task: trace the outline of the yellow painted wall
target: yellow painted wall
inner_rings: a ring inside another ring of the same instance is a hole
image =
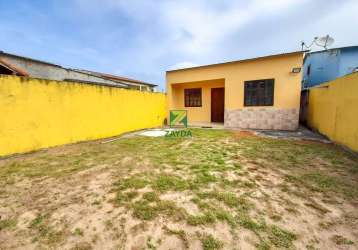
[[[234,109],[244,108],[244,81],[275,78],[274,103],[274,108],[297,108],[299,111],[301,84],[301,73],[291,73],[293,67],[302,67],[303,57],[303,53],[291,53],[293,54],[280,55],[265,57],[249,60],[223,64],[213,65],[174,71],[168,71],[166,75],[168,104],[168,110],[175,109],[182,103],[178,98],[184,99],[181,94],[174,93],[179,86],[183,84],[192,83],[192,87],[199,86],[202,81],[218,79],[223,79],[225,87],[225,109],[231,110]],[[202,112],[198,111],[192,112],[188,116],[190,122],[202,121],[205,117],[206,122],[210,122],[210,117],[206,116],[208,108],[210,111],[210,99],[205,98],[205,103],[203,97],[203,103]],[[248,107],[252,109],[256,107]]]
[[[358,152],[358,73],[354,73],[335,80],[311,89],[310,89],[309,94],[308,115],[307,120],[309,126],[317,130],[328,137],[333,141],[346,146]]]
[[[0,76],[0,156],[25,152],[58,145],[114,136],[125,132],[147,128],[162,126],[166,113],[166,94],[158,93],[144,92],[94,85],[23,78],[12,76]]]

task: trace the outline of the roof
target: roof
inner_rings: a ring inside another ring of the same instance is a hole
[[[37,62],[53,66],[62,68],[62,66],[52,63],[36,59],[31,58],[18,55],[14,54],[7,53],[3,51],[0,51],[0,56],[3,55],[15,57],[25,59],[25,60]]]
[[[100,82],[89,81],[77,79],[66,78],[65,80],[64,78],[64,81],[71,82],[76,82],[90,84],[95,85],[106,86],[113,87],[124,88],[128,88],[128,86],[127,85],[119,84],[104,83]]]
[[[149,86],[153,87],[157,86],[157,85],[149,83],[139,80],[129,78],[115,75],[105,73],[97,72],[86,70],[76,69],[76,71],[84,72],[98,76],[111,80],[115,81],[124,82],[122,81],[126,82],[140,84]]]
[[[111,80],[104,77],[99,74],[94,74],[89,71],[85,70],[81,70],[77,69],[66,68],[66,70],[76,72],[83,74],[90,75],[88,76],[92,76],[105,80],[109,80],[116,83],[116,84],[127,88],[129,85],[125,83]],[[76,79],[66,79],[64,80],[71,81],[69,80],[73,81]],[[85,83],[86,82],[91,82],[89,81],[78,80]],[[96,83],[98,82],[92,81],[92,83]]]
[[[348,46],[335,48],[331,48],[329,49],[316,51],[310,52],[307,53],[307,55],[311,54],[320,53],[328,51],[336,50],[341,49],[349,49],[354,48],[358,49],[358,45],[354,45],[356,46]]]
[[[323,50],[315,51],[306,53],[304,57],[304,62],[306,61],[307,57],[313,54],[323,53],[326,52],[335,50],[339,50],[352,49],[352,48],[354,49],[358,49],[358,45],[354,45],[356,46],[349,46],[334,48]]]
[[[302,54],[308,51],[306,50],[302,50],[304,51],[298,51],[283,53],[270,55],[244,59],[232,61],[225,62],[212,64],[198,66],[187,68],[177,69],[165,71],[168,72],[173,72],[187,70],[200,68],[207,67],[222,65],[229,64],[244,62],[252,61],[257,60],[266,59],[274,57],[287,56],[297,54]]]
[[[16,66],[12,64],[0,57],[0,65],[15,73],[16,75],[23,76],[27,76],[25,77],[29,76],[28,72],[27,71]]]
[[[60,65],[55,64],[44,61],[31,58],[18,55],[14,54],[7,53],[3,51],[0,51],[0,56],[2,55],[20,58],[26,60],[40,63],[45,64],[52,66],[74,71],[89,75],[95,76],[106,80],[109,80],[120,83],[125,87],[131,84],[127,84],[129,83],[133,83],[145,85],[152,87],[156,87],[157,85],[138,80],[125,77],[119,76],[103,73],[86,70],[78,69],[65,68]],[[18,73],[23,76],[29,76],[29,74],[24,70],[12,65],[12,68],[8,67],[9,63],[4,61],[0,61],[1,65],[2,64],[11,70]],[[13,69],[16,68],[16,70]]]

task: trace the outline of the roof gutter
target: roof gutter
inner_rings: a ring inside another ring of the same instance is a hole
[[[225,62],[212,64],[198,66],[187,68],[177,69],[171,70],[167,70],[166,73],[181,71],[195,69],[208,67],[215,66],[231,64],[244,62],[248,62],[250,61],[266,59],[276,57],[287,56],[297,54],[303,54],[307,52],[309,50],[305,50],[301,51],[298,51],[286,53],[270,55],[266,56],[262,56],[258,57],[245,59],[232,61]]]

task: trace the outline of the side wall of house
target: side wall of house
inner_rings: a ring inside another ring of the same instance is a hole
[[[173,95],[173,88],[178,85],[185,83],[189,83],[219,79],[225,79],[225,126],[232,128],[280,129],[287,130],[295,130],[298,126],[298,122],[300,101],[301,79],[301,73],[291,73],[293,67],[301,67],[303,58],[302,53],[297,53],[286,55],[269,57],[252,60],[233,63],[214,65],[203,67],[167,72],[168,110],[177,108],[176,95]],[[267,107],[244,107],[244,82],[250,80],[269,79],[275,78],[274,97],[274,105]],[[193,122],[198,121],[198,117],[194,116],[190,117],[189,113],[189,121]],[[203,109],[210,107],[210,102],[203,102]],[[206,122],[210,122],[209,118]]]
[[[354,73],[337,79],[309,90],[309,94],[308,115],[307,120],[309,126],[330,138],[331,140],[344,145],[358,152],[358,73]]]
[[[358,46],[354,46],[354,47],[345,48],[341,49],[341,59],[339,67],[339,76],[343,76],[351,73],[356,69],[358,68]]]
[[[166,112],[166,94],[146,92],[101,86],[84,84],[24,78],[13,76],[0,76],[0,156],[25,152],[58,145],[115,136],[130,131],[160,126],[163,124]]]
[[[335,78],[339,77],[339,67],[341,59],[341,49],[333,49],[335,50],[330,50],[308,54],[303,67],[303,75],[304,87],[307,88],[317,85]],[[308,67],[310,67],[310,72],[308,75]]]

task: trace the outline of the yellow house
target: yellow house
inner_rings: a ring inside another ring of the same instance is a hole
[[[304,52],[300,51],[249,59],[202,66],[168,71],[166,73],[168,106],[168,110],[187,110],[189,125],[216,123],[223,123],[227,128],[293,130],[298,128],[301,85],[301,69]]]

